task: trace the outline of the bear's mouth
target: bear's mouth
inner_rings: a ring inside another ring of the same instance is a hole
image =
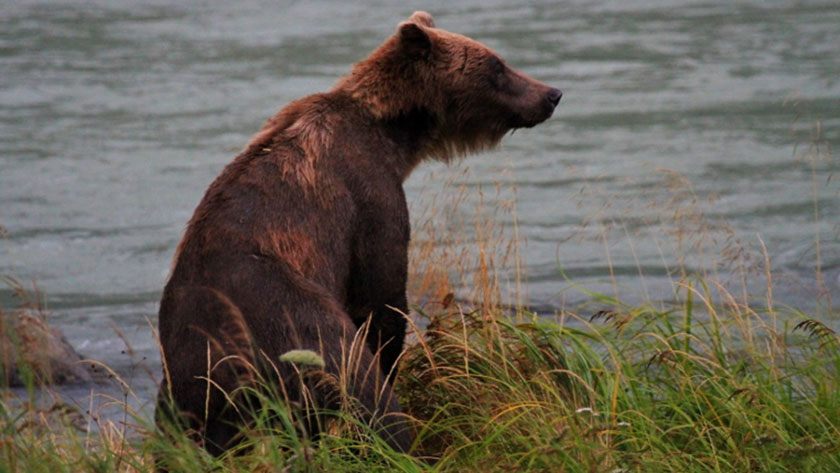
[[[510,129],[527,128],[531,128],[546,121],[553,115],[555,108],[552,104],[546,103],[541,106],[539,110],[534,113],[527,115],[517,115],[513,117],[510,123]]]

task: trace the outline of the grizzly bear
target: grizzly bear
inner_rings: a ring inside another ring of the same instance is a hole
[[[474,40],[436,28],[429,13],[416,12],[387,40],[327,93],[315,94],[293,102],[274,115],[212,183],[194,213],[178,247],[160,305],[159,332],[164,358],[164,375],[156,416],[160,421],[176,414],[187,422],[196,441],[217,455],[237,444],[249,419],[236,405],[248,383],[271,381],[291,405],[305,405],[307,393],[324,407],[336,406],[324,383],[314,383],[308,392],[297,365],[279,360],[288,350],[314,350],[324,361],[321,373],[343,381],[359,409],[356,413],[396,450],[409,451],[414,438],[390,389],[405,337],[407,257],[410,229],[403,183],[420,161],[434,159],[445,161],[496,145],[509,130],[538,125],[551,116],[563,93],[511,68],[497,53]],[[362,325],[367,335],[352,363],[350,345]],[[319,425],[306,424],[307,435],[318,436]]]

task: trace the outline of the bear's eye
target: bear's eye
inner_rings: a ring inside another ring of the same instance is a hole
[[[507,82],[506,69],[505,64],[497,57],[494,56],[489,60],[490,74],[489,78],[492,85],[497,89],[504,89]]]
[[[499,58],[494,56],[490,60],[490,64],[491,72],[495,75],[499,75],[505,73],[505,66],[503,62]]]

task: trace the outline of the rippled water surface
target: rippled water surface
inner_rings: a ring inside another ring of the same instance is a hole
[[[529,296],[535,307],[558,307],[584,299],[563,278],[631,300],[668,298],[680,269],[716,271],[720,280],[740,282],[743,274],[762,296],[761,241],[774,270],[774,296],[781,302],[806,308],[816,306],[818,254],[824,289],[840,300],[840,200],[829,146],[840,144],[840,6],[835,2],[803,1],[628,1],[525,2],[507,1],[425,2],[440,27],[471,36],[499,51],[513,66],[565,91],[561,105],[548,123],[507,137],[501,149],[462,161],[466,175],[438,164],[424,166],[406,183],[411,202],[453,199],[463,185],[469,197],[459,211],[468,214],[481,190],[490,208],[515,194],[519,236],[523,237]],[[150,330],[175,246],[206,186],[269,116],[294,98],[325,90],[389,35],[414,7],[376,2],[208,2],[83,1],[42,2],[9,0],[0,5],[0,221],[9,235],[0,240],[0,273],[36,280],[58,325],[83,355],[104,360],[150,394],[152,383],[123,351],[126,339],[156,373],[159,360]],[[511,230],[514,217],[508,210],[496,218]],[[7,307],[11,292],[0,289]]]

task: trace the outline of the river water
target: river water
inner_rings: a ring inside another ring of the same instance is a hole
[[[586,298],[573,284],[633,301],[669,299],[681,269],[713,277],[736,289],[745,279],[751,293],[763,298],[764,246],[774,274],[774,296],[779,302],[824,312],[826,293],[840,300],[840,198],[830,146],[840,144],[840,3],[812,1],[542,1],[425,1],[440,27],[476,38],[500,52],[511,65],[565,91],[556,115],[544,125],[508,136],[500,149],[467,159],[450,169],[437,163],[421,167],[406,184],[414,210],[431,201],[460,203],[448,218],[469,222],[479,194],[487,208],[504,208],[493,217],[503,231],[518,233],[529,302],[545,310],[573,305]],[[117,0],[48,2],[5,0],[0,9],[0,221],[8,234],[0,240],[0,274],[36,281],[56,324],[83,355],[104,361],[133,383],[141,402],[150,399],[160,362],[151,330],[172,255],[186,223],[206,187],[268,117],[294,98],[325,90],[389,35],[415,8],[395,2],[274,2],[244,1],[160,2]],[[0,289],[5,308],[16,304],[7,288]]]

